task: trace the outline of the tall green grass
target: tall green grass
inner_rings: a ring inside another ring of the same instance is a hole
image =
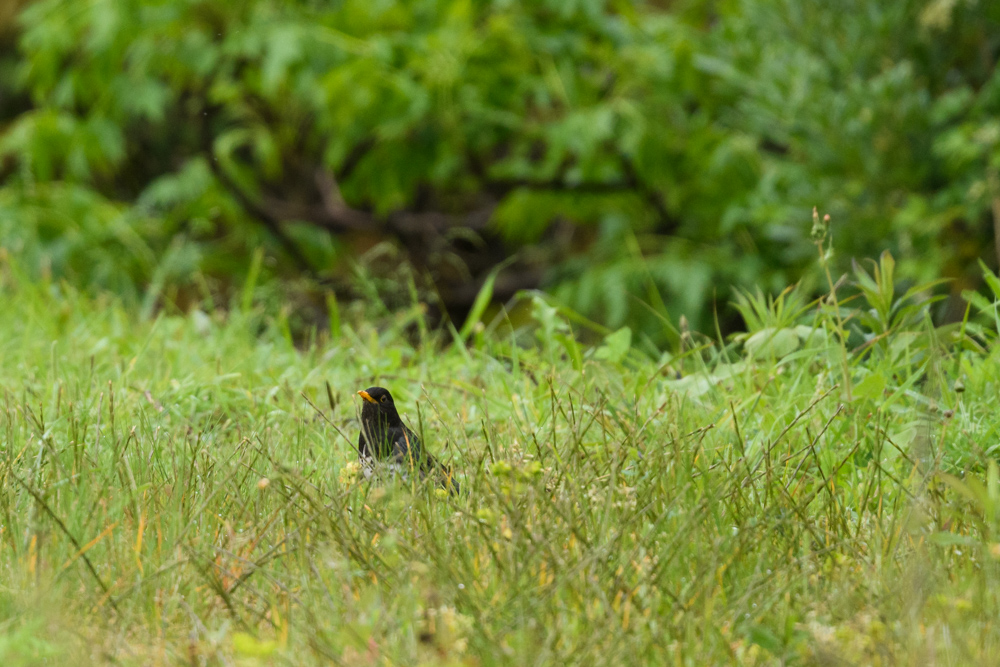
[[[249,290],[232,309],[142,318],[108,298],[84,296],[63,285],[30,283],[9,260],[0,265],[0,658],[7,664],[339,664],[343,665],[780,664],[983,665],[1000,658],[1000,565],[997,382],[1000,372],[989,298],[961,325],[933,328],[919,290],[896,298],[886,257],[877,269],[859,267],[853,289],[810,305],[795,289],[775,299],[747,293],[738,305],[751,329],[743,338],[720,342],[681,330],[676,350],[656,356],[624,329],[587,348],[573,334],[582,321],[537,295],[524,296],[527,325],[514,330],[503,316],[454,336],[424,327],[419,304],[371,322],[347,308],[338,313],[336,340],[320,333],[296,347],[281,313],[264,312]],[[457,474],[464,492],[455,497],[417,481],[367,481],[357,473],[357,388],[389,386],[408,422]]]

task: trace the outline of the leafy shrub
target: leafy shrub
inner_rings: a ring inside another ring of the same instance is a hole
[[[980,283],[973,259],[994,257],[992,216],[1000,210],[997,3],[902,0],[679,2],[669,4],[600,1],[487,2],[483,1],[226,3],[38,0],[22,11],[17,46],[6,51],[4,89],[24,104],[4,107],[0,148],[4,204],[3,241],[46,261],[58,275],[157,300],[162,285],[193,286],[204,276],[213,288],[243,281],[254,247],[268,247],[267,273],[343,284],[353,273],[352,262],[383,239],[396,239],[452,312],[468,310],[491,269],[512,254],[519,258],[491,286],[497,299],[542,284],[572,307],[615,328],[627,325],[659,342],[669,338],[681,312],[705,330],[715,305],[729,302],[729,285],[758,285],[772,293],[814,269],[807,211],[819,203],[831,212],[841,271],[851,259],[892,251],[900,278],[921,283],[943,275],[958,279],[953,292]],[[75,207],[88,196],[99,211],[82,215]],[[76,239],[57,238],[71,219]],[[722,314],[722,328],[734,326],[736,313]]]

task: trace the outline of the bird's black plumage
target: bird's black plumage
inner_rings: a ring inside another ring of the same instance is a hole
[[[459,484],[452,479],[450,470],[441,464],[424,449],[418,436],[402,422],[389,391],[381,387],[371,387],[358,393],[363,399],[361,414],[361,427],[358,444],[359,458],[366,468],[371,467],[372,461],[388,462],[409,469],[418,469],[422,476],[432,472],[440,477],[443,486],[457,493]]]

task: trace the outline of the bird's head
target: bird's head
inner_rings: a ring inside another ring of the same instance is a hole
[[[401,421],[391,395],[387,389],[380,387],[370,387],[367,389],[356,392],[363,400],[361,416],[363,420],[372,420],[377,418],[392,426],[398,425]]]

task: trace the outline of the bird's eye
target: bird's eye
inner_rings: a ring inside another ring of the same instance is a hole
[[[387,399],[388,398],[384,395],[383,395],[380,400],[383,403],[385,403]]]

